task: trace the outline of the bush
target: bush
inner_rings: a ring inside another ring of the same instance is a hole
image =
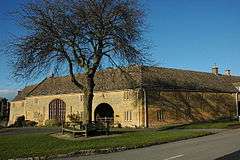
[[[76,123],[82,122],[82,119],[79,113],[75,113],[77,114],[69,114],[68,117],[71,122]]]
[[[25,116],[21,116],[19,117],[18,117],[16,121],[15,120],[14,124],[10,124],[12,125],[8,126],[9,128],[16,127],[33,127],[37,125],[38,123],[34,121],[29,120],[25,120]]]
[[[122,128],[122,127],[121,123],[117,122],[119,123],[115,123],[113,126],[113,127],[118,128]]]
[[[25,116],[23,115],[24,116],[17,117],[17,119],[13,125],[13,127],[22,127],[26,126]]]
[[[51,120],[46,120],[45,122],[45,126],[48,127],[54,127],[59,126],[62,124],[55,119],[49,119]]]
[[[28,120],[26,120],[26,126],[33,127],[35,127],[38,123],[34,121]]]
[[[117,126],[118,128],[122,128],[122,127],[121,123],[118,123]]]
[[[0,116],[0,121],[4,120],[4,116]]]

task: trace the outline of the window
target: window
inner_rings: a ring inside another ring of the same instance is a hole
[[[157,110],[157,120],[160,121],[165,120],[165,115],[163,110],[159,110],[158,112]]]
[[[131,122],[132,120],[132,111],[129,111],[129,118],[128,118]]]
[[[83,121],[84,116],[84,112],[82,112],[84,111],[80,112],[80,119],[82,119]]]
[[[38,99],[36,97],[34,100],[35,105],[36,104],[38,103]]]
[[[132,121],[132,111],[126,111],[124,115],[125,119],[124,117],[125,121]]]
[[[202,93],[201,96],[201,111],[204,112],[205,111],[204,104],[204,93]]]
[[[191,98],[190,97],[190,93],[187,93],[186,91],[186,100],[190,100]]]
[[[102,98],[106,98],[107,94],[108,93],[102,93]]]
[[[84,96],[82,95],[80,95],[80,101],[83,101],[84,100]]]
[[[70,114],[72,114],[72,106],[70,106]]]
[[[185,118],[189,119],[190,117],[191,119],[192,111],[192,110],[190,106],[188,106],[185,110]]]
[[[177,92],[173,92],[173,97],[177,98],[178,97],[178,93]]]

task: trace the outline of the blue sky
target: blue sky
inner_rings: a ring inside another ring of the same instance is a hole
[[[213,64],[215,63],[219,66],[221,74],[226,69],[230,69],[234,75],[240,75],[240,0],[144,0],[143,2],[147,12],[146,22],[148,26],[148,31],[144,36],[153,43],[150,52],[153,56],[154,63],[161,66],[209,72]],[[6,13],[20,7],[20,4],[28,0],[0,0],[0,47],[4,46],[4,44],[9,38],[11,34],[20,35],[23,31],[19,27],[15,25],[11,17]],[[9,77],[10,68],[7,63],[9,59],[3,56],[0,49],[0,96],[12,97],[18,89],[22,88],[32,82],[25,83],[27,82],[17,83]]]

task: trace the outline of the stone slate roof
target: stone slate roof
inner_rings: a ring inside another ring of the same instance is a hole
[[[210,73],[193,71],[176,69],[169,68],[149,67],[143,67],[143,84],[147,87],[157,88],[165,90],[189,90],[196,91],[217,92],[227,92],[232,93],[237,92],[236,88],[234,87],[233,83],[240,82],[240,77],[238,76],[216,75]]]
[[[24,90],[19,91],[17,95],[16,96],[12,101],[17,101],[25,99],[25,96],[26,98],[29,94],[37,85],[30,85],[32,86],[28,86],[23,89]]]
[[[233,93],[237,91],[233,84],[234,83],[240,82],[240,77],[238,76],[215,75],[211,73],[192,71],[176,69],[168,68],[157,67],[139,66],[132,66],[127,68],[119,69],[107,69],[96,73],[95,84],[95,91],[106,91],[126,89],[131,89],[135,88],[140,87],[151,89],[155,88],[163,90],[186,90],[197,91],[216,92]],[[13,101],[23,100],[25,97],[30,96],[51,95],[73,93],[79,93],[82,91],[74,85],[71,81],[69,75],[64,77],[50,77],[45,79],[39,84],[26,87],[15,97]],[[78,74],[80,75],[76,75],[79,81],[84,81],[83,75]]]

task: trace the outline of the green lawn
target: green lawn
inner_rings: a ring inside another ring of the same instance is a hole
[[[83,141],[78,141],[58,139],[51,136],[47,134],[24,134],[4,136],[0,136],[0,159],[4,159],[21,157],[40,156],[46,156],[67,153],[75,151],[83,150],[88,149],[100,149],[116,147],[126,147],[131,148],[162,143],[190,138],[211,134],[210,132],[202,131],[171,130],[173,131],[146,131],[126,133],[122,134],[118,136],[101,139],[91,139]]]
[[[210,122],[200,123],[192,124],[184,125],[180,127],[176,127],[178,128],[183,129],[224,129],[237,127],[240,128],[240,125],[239,121],[221,121],[217,122]]]

